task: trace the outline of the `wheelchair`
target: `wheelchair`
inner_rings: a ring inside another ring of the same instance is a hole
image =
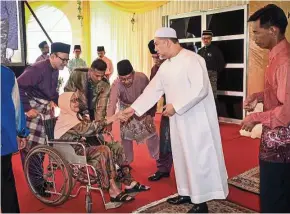
[[[81,142],[73,141],[66,141],[57,139],[53,139],[54,127],[56,122],[56,118],[48,120],[44,120],[44,116],[40,114],[42,120],[44,124],[46,141],[45,144],[33,147],[28,153],[25,159],[24,168],[25,176],[30,189],[36,198],[46,205],[53,206],[57,206],[63,204],[70,198],[76,198],[82,189],[86,189],[85,200],[86,213],[91,213],[93,204],[91,191],[99,191],[101,195],[104,206],[106,210],[119,207],[124,203],[118,202],[106,202],[103,191],[100,184],[100,173],[91,165],[87,163],[86,148]],[[83,150],[82,155],[77,155],[72,145],[80,146]],[[111,133],[104,132],[101,134],[108,134],[113,142],[114,139]],[[78,183],[80,185],[73,194],[73,189],[76,189]]]

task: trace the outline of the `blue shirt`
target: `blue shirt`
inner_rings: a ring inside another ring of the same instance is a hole
[[[25,137],[29,136],[29,131],[26,126],[26,120],[22,104],[20,100],[19,90],[15,76],[12,70],[2,65],[1,66],[1,110],[0,108],[1,114],[1,156],[10,154],[18,151],[18,146],[16,136]]]

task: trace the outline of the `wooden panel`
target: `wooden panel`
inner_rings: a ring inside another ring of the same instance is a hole
[[[255,92],[257,92],[263,90],[264,86],[264,71],[268,63],[268,55],[269,51],[268,50],[264,50],[258,47],[253,40],[252,26],[253,25],[249,24],[249,62],[248,67],[247,90],[247,94],[249,95]],[[261,8],[270,3],[269,1],[250,1],[249,4],[249,15],[253,14],[256,11]],[[271,2],[281,7],[287,15],[289,15],[288,14],[290,10],[290,1],[278,1],[274,2]],[[290,38],[290,29],[289,24],[286,33],[286,37],[289,42]],[[289,16],[288,18],[288,23],[289,21]]]

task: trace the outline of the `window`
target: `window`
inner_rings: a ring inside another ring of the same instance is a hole
[[[218,79],[217,83],[219,108],[218,112],[219,118],[222,121],[240,122],[245,114],[243,110],[242,104],[246,94],[247,55],[246,56],[247,45],[246,41],[247,35],[247,5],[243,6],[231,7],[223,9],[195,12],[168,16],[169,21],[168,24],[177,31],[177,35],[181,46],[189,50],[195,51],[203,46],[201,42],[201,35],[203,30],[207,30],[209,29],[213,31],[213,37],[212,44],[218,47],[221,51],[225,59],[226,65],[224,70],[218,73]]]
[[[191,17],[176,19],[174,19],[170,21],[170,27],[176,30],[177,34],[177,36],[179,39],[192,38],[196,38],[201,37],[201,16],[193,16],[195,17]]]
[[[41,6],[34,11],[37,17],[50,37],[53,42],[63,42],[68,44],[72,44],[72,31],[70,23],[68,19],[64,13],[58,9],[54,7],[48,6]],[[41,55],[41,52],[38,46],[41,41],[47,41],[50,47],[49,41],[37,22],[33,16],[31,15],[27,25],[27,62],[31,64],[34,63],[37,57]],[[61,93],[64,86],[69,77],[69,73],[67,68],[65,66],[65,69],[59,73],[59,77],[63,78],[64,82],[60,90]],[[47,15],[52,14],[54,15]]]
[[[243,49],[244,41],[243,39],[240,39],[236,40],[229,40],[217,41],[213,41],[212,44],[216,45],[222,52],[226,63],[243,63],[244,61],[244,53]]]
[[[244,10],[234,10],[236,11],[231,11],[219,13],[211,14],[206,16],[206,23],[207,29],[211,29],[214,35],[215,36],[219,36],[234,35],[243,34],[244,32]],[[222,23],[227,23],[225,24],[220,24]]]

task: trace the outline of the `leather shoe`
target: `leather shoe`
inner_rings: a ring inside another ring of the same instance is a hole
[[[186,203],[191,203],[191,200],[189,196],[179,196],[178,194],[178,196],[171,198],[167,199],[167,202],[174,205],[178,205]]]
[[[170,175],[170,173],[168,172],[163,172],[157,171],[156,173],[148,177],[148,180],[151,181],[157,181],[164,177],[169,177]]]
[[[208,207],[206,203],[202,203],[200,204],[194,204],[194,206],[186,213],[208,213]]]

